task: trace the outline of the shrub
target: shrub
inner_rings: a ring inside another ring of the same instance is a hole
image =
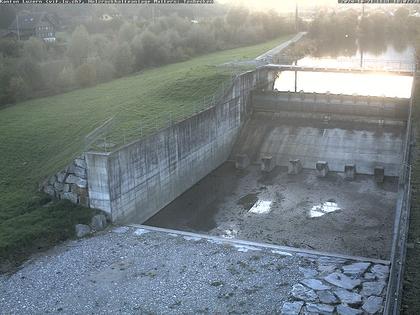
[[[81,87],[87,87],[95,85],[96,81],[96,69],[94,64],[90,63],[85,63],[81,65],[76,69],[76,80],[77,85]]]

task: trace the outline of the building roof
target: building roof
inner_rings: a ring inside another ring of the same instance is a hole
[[[30,30],[36,28],[38,24],[42,21],[46,19],[52,24],[55,25],[55,22],[44,12],[37,12],[33,13],[19,14],[18,16],[9,27],[8,29],[11,30],[15,30],[19,28],[19,30]],[[17,27],[17,20],[19,24],[19,27]]]
[[[15,35],[15,32],[12,30],[4,30],[0,29],[0,38],[2,38]]]

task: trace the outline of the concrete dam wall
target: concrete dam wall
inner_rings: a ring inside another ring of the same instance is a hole
[[[101,209],[109,213],[113,221],[124,222],[130,221],[143,222],[153,215],[227,160],[232,150],[233,146],[250,110],[250,91],[258,86],[264,87],[274,80],[266,70],[261,69],[243,74],[236,78],[231,88],[220,103],[181,122],[165,129],[147,138],[137,141],[110,153],[86,152],[86,159],[88,174],[88,186],[90,206]]]
[[[372,174],[376,166],[384,167],[386,176],[398,176],[401,165],[409,103],[407,99],[401,99],[305,93],[296,93],[272,91],[277,73],[268,67],[261,67],[254,71],[245,73],[237,77],[228,91],[217,104],[163,130],[110,152],[86,152],[82,157],[84,169],[77,163],[52,177],[44,186],[44,191],[60,199],[66,199],[106,211],[114,222],[130,222],[143,223],[226,161],[234,159],[239,155],[246,155],[252,163],[260,164],[263,157],[271,156],[275,165],[286,167],[291,159],[300,159],[304,168],[313,169],[318,161],[328,161],[330,171],[343,172],[345,164],[355,164],[357,173]]]
[[[252,97],[253,113],[251,118],[244,129],[232,155],[232,160],[237,155],[246,154],[252,163],[261,163],[262,157],[271,156],[276,166],[288,166],[290,160],[299,159],[303,167],[314,170],[318,161],[326,161],[332,171],[343,172],[346,164],[355,164],[357,173],[373,175],[375,167],[383,167],[387,176],[399,176],[400,168],[402,163],[406,125],[409,108],[409,100],[401,99],[339,95],[294,93],[270,91],[255,91]]]

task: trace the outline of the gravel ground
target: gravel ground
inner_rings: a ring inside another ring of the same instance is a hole
[[[234,313],[271,314],[280,313],[284,303],[296,300],[291,294],[292,288],[302,280],[308,272],[308,268],[321,268],[330,272],[336,269],[338,263],[349,263],[341,259],[311,256],[258,247],[223,243],[212,240],[133,228],[120,227],[86,239],[67,242],[28,262],[16,274],[0,276],[0,314],[43,314],[50,313],[73,314],[131,314],[135,313],[148,314],[197,314]]]

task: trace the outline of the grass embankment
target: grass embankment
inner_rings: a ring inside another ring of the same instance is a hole
[[[417,78],[416,89],[416,93],[413,102],[413,125],[416,138],[416,149],[413,155],[412,168],[412,192],[411,207],[409,223],[409,233],[407,243],[407,251],[404,278],[403,289],[402,309],[401,310],[402,314],[420,314],[420,256],[420,151],[418,146],[420,143],[420,82]]]
[[[37,193],[38,183],[47,177],[65,166],[78,154],[83,151],[84,136],[110,117],[117,115],[119,119],[114,130],[133,130],[145,125],[166,123],[169,111],[176,116],[192,114],[196,108],[195,105],[205,97],[213,94],[223,82],[230,78],[232,70],[218,65],[231,61],[252,59],[275,46],[291,36],[286,36],[266,43],[214,53],[192,59],[188,61],[147,70],[142,73],[89,88],[50,97],[26,101],[0,110],[0,262],[25,255],[36,244],[40,243],[48,245],[62,239],[72,236],[74,223],[88,221],[90,214],[88,210],[64,202],[54,203],[46,207],[47,198]]]

